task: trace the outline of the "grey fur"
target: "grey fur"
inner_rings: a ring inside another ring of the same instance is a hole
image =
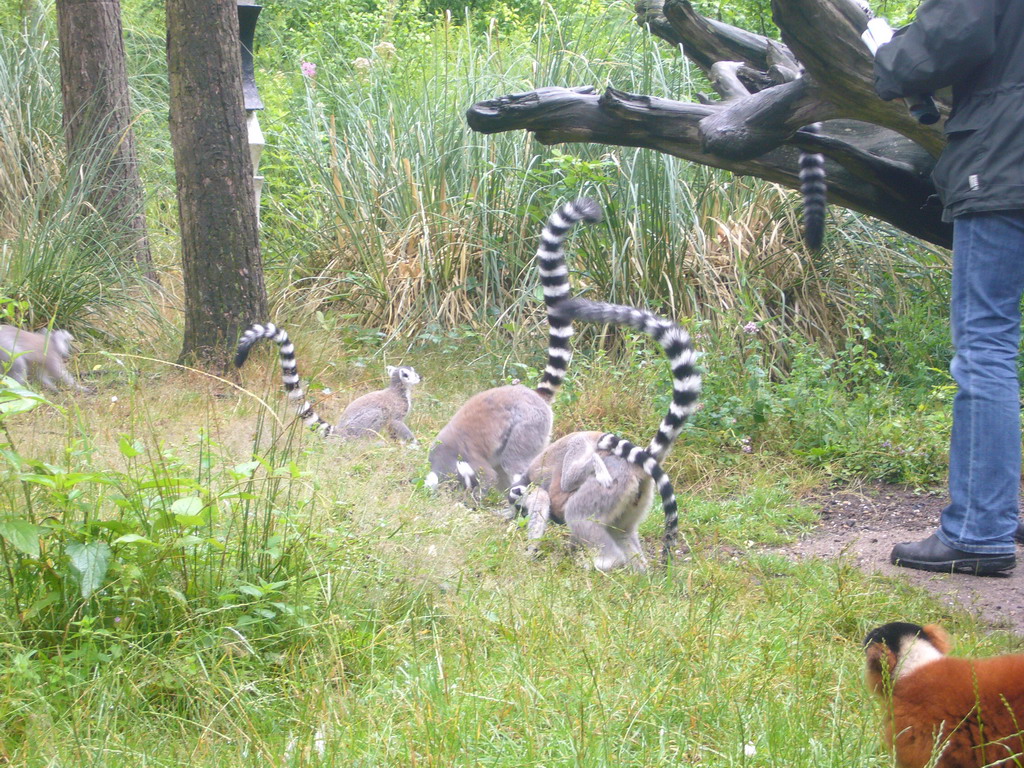
[[[515,477],[525,472],[530,462],[549,444],[552,425],[551,403],[563,381],[571,358],[570,338],[573,332],[571,319],[557,314],[557,308],[570,294],[569,271],[564,258],[563,245],[570,230],[576,223],[600,221],[601,207],[589,198],[581,198],[562,205],[551,214],[542,230],[536,256],[539,275],[548,312],[549,333],[548,362],[536,389],[515,385],[493,388],[474,395],[460,408],[438,435],[429,455],[431,469],[426,479],[428,487],[435,487],[444,479],[456,479],[467,490],[495,488],[508,491]]]
[[[30,374],[47,390],[58,392],[58,382],[83,392],[91,392],[91,389],[78,383],[67,369],[66,363],[72,354],[74,338],[69,331],[43,329],[38,332],[32,332],[9,325],[0,325],[0,362],[6,370],[6,374],[24,386],[28,386]]]
[[[549,520],[567,525],[575,541],[594,551],[593,565],[599,570],[608,571],[626,564],[636,570],[646,570],[647,562],[638,537],[638,526],[652,504],[655,485],[642,469],[629,461],[599,449],[598,444],[605,432],[574,432],[555,442],[530,465],[527,476],[532,484],[526,496],[528,552],[534,553]]]
[[[411,389],[422,380],[412,366],[388,367],[389,384],[387,388],[359,396],[346,407],[337,425],[333,426],[321,418],[307,400],[301,386],[294,354],[294,347],[286,331],[281,327],[269,324],[252,324],[241,336],[235,361],[238,368],[245,363],[252,345],[261,339],[270,339],[278,345],[283,384],[289,397],[298,402],[295,410],[305,425],[319,431],[324,438],[349,439],[389,434],[399,441],[415,441],[415,436],[403,421],[411,409]]]
[[[647,333],[663,347],[673,371],[673,395],[671,404],[647,450],[640,448],[610,433],[576,432],[558,440],[534,461],[522,478],[515,478],[508,498],[515,507],[526,507],[529,551],[533,551],[549,520],[567,524],[575,540],[594,550],[594,566],[603,571],[626,565],[638,570],[646,569],[646,559],[639,544],[638,527],[650,508],[655,488],[660,492],[665,513],[664,558],[669,560],[675,543],[678,525],[677,505],[671,482],[660,465],[695,407],[702,380],[695,364],[697,356],[687,332],[677,324],[633,307],[569,298],[556,309],[565,318],[587,322],[627,325]]]
[[[522,385],[509,385],[486,390],[471,397],[440,432],[430,453],[431,475],[426,484],[433,486],[446,477],[457,477],[466,490],[494,488],[508,490],[513,479],[525,472],[530,463],[547,445],[550,439],[553,418],[550,405],[537,391]],[[469,471],[460,471],[459,462],[468,465]]]
[[[413,368],[388,366],[389,384],[387,388],[362,395],[351,402],[345,409],[329,436],[340,439],[349,439],[382,435],[385,431],[396,440],[415,443],[415,437],[404,421],[411,409],[411,388],[422,380]]]

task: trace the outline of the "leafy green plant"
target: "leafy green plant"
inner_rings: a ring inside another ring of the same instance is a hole
[[[292,552],[306,540],[292,515],[277,508],[277,498],[298,475],[294,464],[275,467],[258,457],[244,464],[220,468],[207,437],[200,443],[204,480],[199,482],[171,452],[152,453],[141,442],[122,436],[119,446],[127,471],[76,471],[22,456],[11,441],[0,452],[6,466],[4,484],[11,502],[22,495],[21,509],[0,520],[0,557],[8,584],[0,592],[8,613],[23,629],[57,638],[87,619],[91,628],[105,627],[149,633],[173,627],[185,615],[197,619],[205,614],[235,619],[237,626],[275,627],[299,619],[304,609],[292,568]],[[0,391],[0,414],[4,419],[30,410],[46,401],[14,387]]]

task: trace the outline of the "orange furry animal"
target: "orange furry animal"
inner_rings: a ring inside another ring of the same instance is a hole
[[[948,657],[950,643],[947,633],[936,625],[921,626],[897,621],[875,629],[864,638],[868,686],[888,703],[884,737],[887,744],[894,748],[898,768],[974,768],[1024,765],[1024,654],[974,659]]]

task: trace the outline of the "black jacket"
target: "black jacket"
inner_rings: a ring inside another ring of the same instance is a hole
[[[944,127],[948,142],[931,175],[944,205],[944,219],[948,221],[961,214],[982,211],[1024,209],[1024,0],[927,0],[918,9],[915,22],[897,33],[891,42],[879,48],[875,60],[876,92],[886,100],[910,94],[932,92],[947,86],[953,86],[953,112]]]

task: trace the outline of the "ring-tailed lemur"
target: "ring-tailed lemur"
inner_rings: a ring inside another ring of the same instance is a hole
[[[533,548],[550,519],[567,525],[575,538],[596,550],[595,567],[604,571],[626,564],[642,570],[646,565],[637,530],[650,507],[656,485],[661,495],[665,514],[664,557],[668,560],[674,547],[678,526],[677,504],[670,480],[660,465],[694,409],[702,385],[689,333],[673,322],[636,308],[571,298],[557,307],[557,313],[576,321],[625,325],[648,333],[664,348],[673,372],[673,400],[654,438],[645,450],[611,433],[578,432],[559,439],[534,461],[509,492],[509,501],[517,508],[525,507],[528,517],[528,537]]]
[[[827,215],[827,182],[825,166],[825,156],[820,153],[801,151],[799,157],[799,174],[800,190],[803,201],[803,237],[806,247],[813,252],[819,251],[823,245],[826,213]],[[802,132],[816,136],[822,135],[822,126],[820,121],[801,127]],[[875,17],[866,0],[851,0],[865,14],[867,21]]]
[[[46,389],[56,392],[58,382],[83,392],[93,392],[91,388],[79,384],[68,370],[66,364],[72,355],[74,338],[68,330],[44,328],[37,332],[27,331],[13,325],[0,325],[0,375],[7,375],[26,387],[30,377],[34,378]]]
[[[806,247],[815,253],[822,248],[824,237],[825,218],[827,211],[827,187],[824,154],[801,151],[799,157],[799,172],[800,190],[803,202],[803,237]],[[802,132],[817,136],[821,134],[821,123],[816,122],[803,127]]]
[[[261,339],[269,339],[278,345],[283,384],[289,398],[297,401],[296,412],[305,425],[317,431],[325,438],[347,439],[379,435],[387,431],[397,440],[414,441],[415,437],[403,421],[411,409],[411,389],[422,380],[413,367],[386,367],[390,382],[387,388],[360,396],[347,405],[337,425],[331,425],[320,417],[305,397],[298,375],[293,345],[286,331],[280,327],[269,323],[251,325],[240,338],[234,364],[239,368],[245,363],[252,345]]]
[[[570,295],[569,274],[563,251],[564,242],[571,228],[579,222],[597,223],[601,217],[601,207],[592,199],[582,198],[562,205],[551,215],[542,230],[536,257],[548,313],[549,341],[547,366],[535,390],[519,384],[488,389],[471,397],[456,413],[438,435],[429,455],[430,471],[425,480],[427,486],[433,488],[446,478],[457,478],[464,488],[496,487],[507,492],[513,477],[525,472],[530,463],[549,443],[553,417],[550,405],[563,381],[572,355],[570,341],[573,331],[570,319],[553,311]]]

